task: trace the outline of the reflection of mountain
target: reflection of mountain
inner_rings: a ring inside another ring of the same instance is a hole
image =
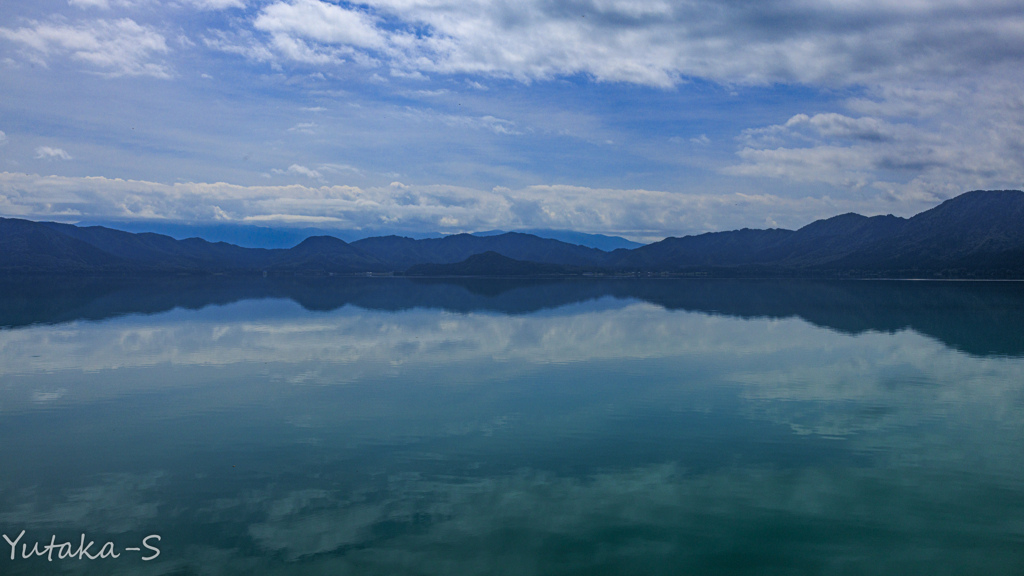
[[[562,275],[566,270],[565,266],[512,259],[493,251],[489,251],[473,255],[460,262],[444,264],[419,264],[411,266],[406,272],[406,276],[485,276],[522,277],[552,275]]]
[[[799,317],[818,326],[853,334],[871,330],[890,332],[908,328],[936,338],[951,347],[977,355],[1024,355],[1024,282],[949,282],[710,280],[489,279],[485,278],[453,280],[390,278],[191,278],[151,279],[88,279],[54,282],[48,279],[8,280],[0,284],[0,326],[15,327],[39,323],[51,324],[77,320],[98,320],[128,314],[164,312],[178,307],[193,309],[255,298],[288,298],[311,310],[327,311],[350,305],[376,310],[402,310],[414,308],[436,308],[454,312],[530,313],[608,297],[644,301],[671,309],[748,318]]]

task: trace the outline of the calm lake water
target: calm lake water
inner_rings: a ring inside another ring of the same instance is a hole
[[[93,554],[112,541],[117,559],[24,559],[0,539],[0,574],[356,574],[521,575],[546,574],[886,574],[1024,574],[1024,283],[615,280],[559,281],[332,279],[304,281],[244,279],[117,282],[8,281],[0,285],[0,531],[29,545],[94,540]]]

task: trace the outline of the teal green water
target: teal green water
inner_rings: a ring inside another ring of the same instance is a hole
[[[707,282],[652,281],[417,283],[391,278],[273,285],[79,286],[62,291],[14,284],[0,293],[0,532],[28,544],[88,540],[136,548],[147,535],[159,535],[157,559],[142,561],[147,549],[101,560],[25,558],[0,539],[0,574],[710,574],[1024,574],[1024,284]]]

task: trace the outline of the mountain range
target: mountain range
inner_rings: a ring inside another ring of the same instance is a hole
[[[231,222],[202,224],[156,221],[127,221],[98,219],[84,222],[78,226],[99,226],[131,232],[153,232],[179,239],[198,237],[213,242],[221,241],[250,248],[290,248],[308,237],[322,235],[331,235],[351,243],[372,236],[398,235],[419,239],[445,237],[442,233],[380,228],[352,230],[277,225],[271,226]],[[519,232],[609,251],[619,248],[634,248],[644,245],[621,237],[553,229],[532,228],[511,230]],[[507,230],[473,231],[476,236],[490,236],[502,234]]]
[[[99,226],[80,227],[68,224],[0,218],[0,270],[7,274],[138,275],[165,274],[225,274],[316,275],[374,273],[443,276],[644,275],[743,277],[815,277],[1024,278],[1024,191],[969,191],[910,218],[845,214],[814,222],[797,230],[747,229],[671,238],[636,248],[605,250],[519,232],[484,235],[458,234],[441,238],[373,237],[349,242],[330,236],[311,236],[289,249],[247,248],[195,238],[179,240],[156,233],[132,233]]]

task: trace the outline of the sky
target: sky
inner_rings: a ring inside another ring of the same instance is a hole
[[[840,213],[913,215],[967,190],[1024,188],[1024,4],[1017,0],[375,0],[360,2],[291,0],[4,0],[0,14],[0,216],[77,223],[103,221],[296,227],[372,232],[443,233],[544,228],[617,235],[640,241],[737,228],[796,227]]]

